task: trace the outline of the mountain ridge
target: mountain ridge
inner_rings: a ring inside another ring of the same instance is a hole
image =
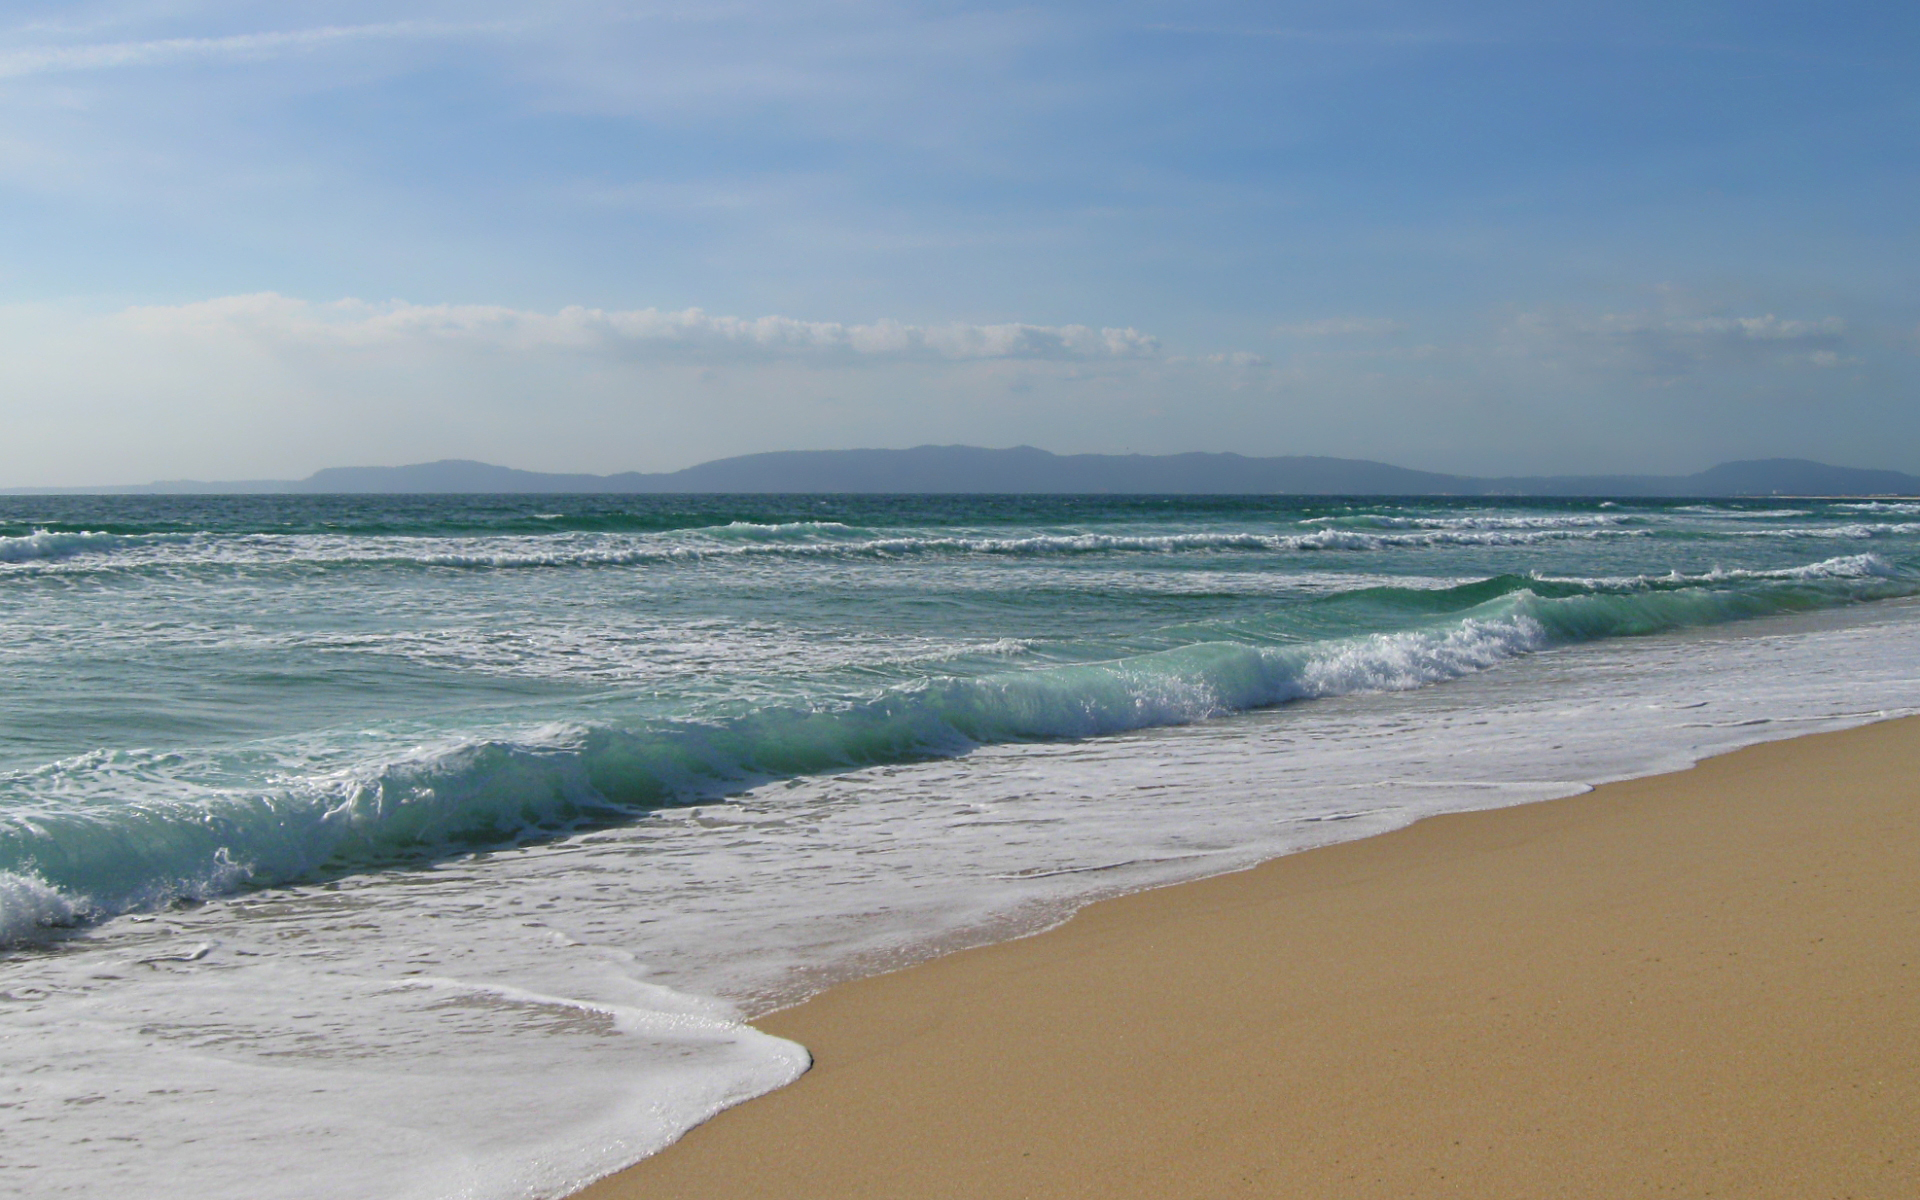
[[[1701,497],[1772,495],[1920,495],[1920,477],[1895,471],[1833,466],[1804,459],[1781,458],[1733,461],[1688,475],[1470,476],[1423,471],[1367,460],[1314,456],[1249,457],[1229,452],[1158,455],[1059,455],[1029,446],[1002,449],[929,445],[906,449],[779,451],[717,459],[672,472],[593,474],[536,472],[457,458],[391,467],[327,467],[301,480],[198,481],[181,480],[119,486],[0,489],[0,494],[643,494],[742,493],[1381,495]]]

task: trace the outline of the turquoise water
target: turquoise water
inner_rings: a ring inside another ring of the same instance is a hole
[[[717,1109],[793,1079],[807,1057],[739,1020],[829,982],[1056,921],[1093,896],[1211,872],[1442,812],[1560,794],[1760,739],[1920,708],[1920,503],[1866,501],[1660,502],[1108,497],[0,497],[0,1195],[151,1194],[170,1198],[552,1196],[654,1150]]]
[[[6,671],[0,687],[0,870],[40,881],[68,899],[11,923],[104,914],[263,883],[286,883],[606,825],[775,779],[958,754],[983,744],[1092,736],[1198,720],[1314,696],[1403,688],[1455,677],[1546,646],[1901,596],[1920,589],[1920,507],[1869,502],[1629,503],[1186,498],[549,497],[34,498],[0,500],[0,567]]]

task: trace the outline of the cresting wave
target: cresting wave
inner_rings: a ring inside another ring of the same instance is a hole
[[[1640,525],[1623,526],[1610,517],[1557,517],[1549,518],[1364,518],[1365,529],[1329,524],[1330,518],[1310,519],[1311,532],[1071,533],[999,537],[978,534],[879,536],[835,522],[797,522],[759,526],[742,522],[712,529],[640,534],[569,533],[509,538],[352,537],[321,535],[47,532],[0,538],[0,564],[18,569],[83,567],[90,570],[311,566],[488,569],[581,568],[662,565],[762,558],[888,559],[944,555],[1031,558],[1123,554],[1364,552],[1459,547],[1518,547],[1658,537],[1660,531]],[[1839,526],[1734,529],[1718,536],[1747,539],[1860,540],[1920,534],[1920,522],[1851,522]]]
[[[1811,538],[1847,540],[1864,540],[1880,537],[1920,534],[1920,522],[1873,522],[1821,527],[1802,527],[1767,530],[1739,530],[1736,536],[1755,537]]]
[[[566,534],[510,539],[412,538],[349,538],[324,535],[128,535],[44,532],[17,538],[0,538],[0,564],[60,563],[85,553],[89,569],[263,566],[397,566],[510,569],[515,568],[635,566],[749,558],[896,558],[942,554],[1027,557],[1130,553],[1370,551],[1438,547],[1501,547],[1653,536],[1643,528],[1440,529],[1384,533],[1325,527],[1306,533],[1219,532],[1145,535],[1090,533],[1004,537],[978,535],[873,537],[826,523],[810,523],[805,527],[765,528],[749,533],[733,528],[726,536]]]
[[[0,536],[0,563],[22,563],[38,560],[61,559],[80,554],[111,551],[127,544],[127,539],[111,533],[88,531],[62,532],[39,529],[29,534],[16,536]]]
[[[854,558],[890,558],[943,554],[1039,557],[1118,553],[1175,553],[1205,551],[1302,552],[1450,546],[1513,546],[1600,538],[1650,536],[1647,530],[1553,529],[1521,532],[1443,530],[1415,533],[1378,534],[1327,528],[1307,534],[1211,533],[1132,535],[1089,533],[1000,538],[980,536],[873,537],[826,542],[751,543],[742,545],[605,545],[556,547],[532,553],[497,552],[455,552],[396,558],[364,558],[356,561],[407,562],[436,566],[501,568],[606,565],[634,565],[755,556]]]
[[[0,871],[0,945],[19,944],[71,926],[93,915],[96,909],[89,897],[64,894],[30,874]]]
[[[1676,571],[1665,575],[1640,575],[1624,577],[1564,577],[1535,573],[1529,577],[1543,583],[1558,583],[1605,590],[1645,589],[1723,583],[1747,580],[1780,580],[1784,581],[1898,579],[1901,573],[1890,563],[1874,553],[1836,557],[1795,567],[1770,569],[1715,568],[1699,575],[1686,575]]]
[[[1315,697],[1409,689],[1462,676],[1552,645],[1646,633],[1920,592],[1920,583],[1867,554],[1784,570],[1582,581],[1505,576],[1445,590],[1376,588],[1329,598],[1325,602],[1398,613],[1390,631],[1301,643],[1255,620],[1188,644],[1104,662],[1049,666],[969,677],[931,677],[862,697],[755,710],[722,721],[656,721],[629,728],[572,724],[443,743],[343,770],[277,779],[264,771],[252,788],[130,770],[125,753],[89,755],[0,781],[19,800],[0,824],[0,940],[17,941],[89,919],[250,886],[293,883],[626,821],[663,806],[707,802],[764,781],[962,754],[981,744],[1086,737],[1188,722]],[[72,799],[102,790],[89,777],[138,781],[152,790],[137,803],[89,804]]]
[[[1608,528],[1645,523],[1646,517],[1632,514],[1600,514],[1560,513],[1548,515],[1487,515],[1481,514],[1444,517],[1412,517],[1383,514],[1363,513],[1309,518],[1303,524],[1365,528],[1439,530],[1530,530],[1590,527]]]

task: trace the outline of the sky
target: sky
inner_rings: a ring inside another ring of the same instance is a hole
[[[0,7],[0,487],[303,476],[322,467],[468,458],[549,471],[665,470],[761,450],[961,443],[1074,452],[1330,454],[1464,473],[1689,472],[1727,459],[1790,456],[1920,473],[1920,7],[1875,3],[1145,2],[1001,4],[842,2],[10,0]]]

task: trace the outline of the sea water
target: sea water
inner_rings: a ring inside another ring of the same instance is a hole
[[[1091,899],[1401,826],[1424,815],[1564,795],[1751,742],[1920,710],[1920,505],[1891,500],[1706,502],[1103,497],[260,497],[0,498],[0,1195],[551,1197],[654,1151],[718,1109],[797,1078],[805,1049],[756,1032],[745,1019],[846,978],[1054,924]]]

